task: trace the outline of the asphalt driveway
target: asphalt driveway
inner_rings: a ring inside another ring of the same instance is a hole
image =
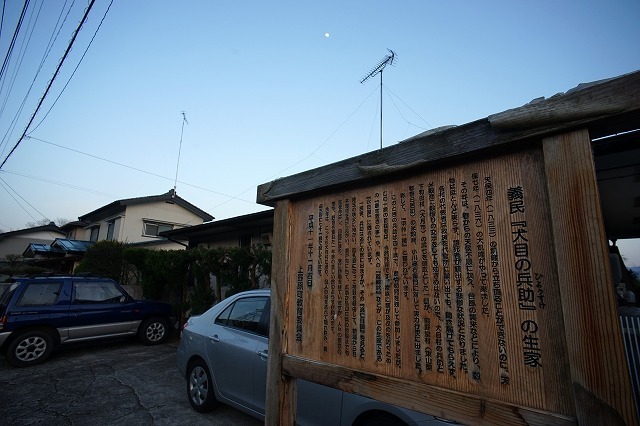
[[[186,382],[178,373],[175,366],[175,340],[159,346],[146,347],[135,340],[127,339],[106,342],[77,344],[59,349],[43,364],[27,368],[14,368],[0,355],[0,423],[14,425],[161,425],[196,424],[255,426],[262,423],[228,406],[220,406],[210,413],[200,414],[192,410],[186,396]]]

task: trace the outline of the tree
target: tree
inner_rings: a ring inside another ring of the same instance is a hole
[[[9,276],[20,275],[28,275],[33,274],[44,273],[48,271],[47,269],[29,264],[25,262],[21,255],[14,254],[10,254],[5,257],[4,262],[0,264],[0,275],[4,274]]]
[[[79,273],[85,272],[104,277],[110,278],[124,284],[125,278],[124,258],[123,257],[124,243],[113,241],[104,240],[99,242],[88,248],[83,259],[75,271]]]
[[[57,218],[54,222],[47,218],[44,218],[44,219],[32,222],[27,222],[25,225],[26,228],[32,228],[41,226],[45,226],[50,224],[53,223],[60,227],[61,227],[70,222],[71,222],[71,220],[64,218]]]

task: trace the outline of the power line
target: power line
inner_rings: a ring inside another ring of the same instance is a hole
[[[62,22],[60,22],[66,7],[67,1],[65,1],[49,40],[43,56],[33,79],[15,115],[3,137],[0,143],[1,150],[0,151],[0,156],[2,156],[6,147],[6,142],[11,136],[26,103],[47,58],[48,58],[52,48],[56,41],[74,5],[75,0],[71,5],[67,11]],[[9,98],[8,92],[0,111],[0,116],[1,116],[7,103]]]
[[[333,132],[308,155],[300,160],[291,165],[268,177],[262,180],[261,182],[267,181],[271,179],[275,178],[279,176],[286,171],[292,168],[306,160],[311,157],[325,145],[347,122],[359,111],[362,106],[377,90],[375,87],[369,94],[347,118],[341,122]],[[236,197],[238,197],[243,194],[250,190],[255,188],[258,185],[255,185],[237,194]],[[231,200],[227,200],[213,207],[213,209],[217,208],[229,202]]]
[[[35,222],[37,220],[32,216],[30,212],[24,208],[24,207],[14,196],[5,186],[5,185],[11,189],[15,192],[15,190],[8,185],[1,177],[0,180],[0,185],[14,200]],[[34,208],[34,210],[36,210],[37,211],[38,210]],[[15,193],[19,196],[19,194]],[[25,202],[27,201],[23,199]],[[30,205],[28,202],[26,203]]]
[[[48,93],[60,70],[74,43],[79,32],[94,4],[96,0],[91,0],[91,2],[87,8],[83,17],[80,23],[75,31],[71,40],[62,58],[59,63],[57,68],[37,106],[28,123],[27,124],[23,133],[11,150],[0,165],[0,171],[8,159],[14,152],[25,137],[30,125],[34,121],[35,117]]]
[[[6,170],[0,172],[14,175],[24,177],[42,182],[50,183],[56,185],[78,190],[85,192],[103,196],[111,198],[119,198],[112,194],[101,192],[88,188],[81,187],[79,186],[57,181],[45,178],[37,177],[17,172]]]
[[[389,96],[392,102],[404,120],[409,124],[416,127],[421,129],[426,130],[433,128],[433,127],[429,122],[424,119],[414,110],[408,105],[397,95],[393,92],[385,85],[384,87],[387,92],[393,96]],[[428,128],[424,128],[408,121],[404,116],[398,107],[393,99],[394,96],[399,99],[406,107],[429,126]]]
[[[6,0],[3,0],[2,10],[0,18],[0,36],[1,38],[4,21],[4,19],[5,13],[4,15],[6,4]]]
[[[30,42],[34,32],[34,29],[38,21],[43,5],[43,3],[41,3],[34,20],[34,16],[35,10],[32,8],[29,19],[27,23],[26,32],[29,34],[23,38],[19,53],[17,62],[14,67],[12,76],[9,82],[7,91],[6,92],[6,96],[1,109],[0,110],[0,117],[3,115],[5,107],[16,80],[18,72],[20,69]],[[3,79],[0,88],[0,93],[5,85],[6,79]],[[33,20],[33,27],[31,24]]]
[[[21,67],[40,15],[44,3],[41,3],[32,27],[31,23],[33,19],[34,10],[32,9],[27,27],[28,37],[25,37],[26,41],[23,39],[18,60],[14,67],[13,74],[9,83],[0,110],[0,117],[2,117],[18,76]],[[12,134],[18,119],[21,114],[30,92],[35,82],[35,77],[29,89],[22,102],[18,108],[15,115],[10,124],[0,144],[2,148],[1,152],[3,155],[5,146],[4,142],[8,135]],[[6,79],[3,79],[0,88],[1,93],[5,85]]]
[[[96,159],[143,173],[166,180],[173,181],[172,178],[164,176],[138,168],[121,163],[101,157],[61,145],[48,141],[31,136],[26,136],[27,139],[31,139],[64,149],[70,151]],[[254,204],[256,203],[229,195],[182,181],[177,181],[177,182],[187,186],[202,190],[225,197]],[[15,172],[10,172],[14,174],[20,174]],[[8,171],[3,171],[8,173]]]
[[[380,104],[379,103],[381,98],[378,98],[378,103],[376,104],[376,108],[374,112],[374,118],[372,121],[371,129],[370,130],[369,137],[367,143],[367,150],[368,152],[369,148],[371,141],[372,136],[375,125],[377,121],[377,115],[378,108]]]
[[[79,61],[61,91],[43,117],[33,129],[29,133],[33,133],[42,123],[48,116],[66,89],[79,67],[86,55],[105,19],[113,3],[113,0],[111,1],[104,14],[96,30]]]
[[[11,41],[9,46],[2,66],[0,69],[0,79],[4,78],[6,68],[12,54],[15,44],[18,35],[27,9],[29,4],[29,0],[25,0],[21,14],[18,21]]]

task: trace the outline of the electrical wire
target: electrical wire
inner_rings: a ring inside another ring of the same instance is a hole
[[[21,67],[36,26],[43,6],[42,2],[36,13],[36,9],[32,8],[26,27],[27,35],[23,38],[21,46],[19,50],[17,62],[14,67],[13,72],[6,91],[5,99],[0,110],[0,118],[3,115],[6,104],[16,82],[18,73]],[[0,93],[4,88],[6,78],[0,86]],[[34,13],[36,14],[34,20]]]
[[[60,20],[61,19],[66,7],[67,1],[65,1],[55,26],[37,70],[28,90],[24,97],[22,102],[0,143],[1,150],[0,151],[0,157],[2,156],[7,145],[6,142],[11,136],[24,107],[47,58],[48,58],[53,46],[55,43],[76,1],[73,1],[61,23]],[[5,100],[5,105],[8,99],[8,95]]]
[[[0,117],[2,117],[16,81],[29,45],[39,18],[44,3],[41,3],[34,20],[34,11],[32,8],[27,27],[28,37],[26,37],[26,41],[23,39],[22,45],[18,56],[18,60],[14,67],[13,73],[4,97],[4,100],[0,109]],[[2,155],[4,152],[4,142],[8,134],[12,134],[18,119],[26,103],[28,94],[27,94],[18,109],[5,134],[5,136],[0,144]],[[5,78],[0,86],[0,92],[2,92],[6,81]],[[33,20],[33,26],[30,24]]]
[[[45,140],[31,136],[25,136],[25,138],[41,142],[53,146],[109,163],[166,180],[172,181],[172,178],[167,177],[135,167],[84,152]],[[309,154],[297,162],[278,172],[262,180],[263,181],[272,179],[279,176],[287,170],[294,167],[312,156],[326,144],[361,108],[372,95],[377,92],[378,88],[374,88],[369,94],[348,117],[340,123],[333,132]],[[206,188],[181,181],[176,181],[177,183],[226,197],[228,199],[214,207],[215,209],[233,200],[249,203],[255,205],[255,201],[251,201],[240,198],[240,196],[250,190],[255,189],[256,185],[249,187],[235,196],[222,193]],[[12,171],[4,170],[0,170],[0,173],[8,173],[33,179],[88,192],[99,193],[88,189],[47,179],[35,177]]]
[[[6,4],[6,0],[3,0],[2,9],[0,19],[0,39],[2,35],[3,26],[4,22],[4,15]]]
[[[152,176],[171,181],[173,182],[173,178],[167,177],[135,167],[84,152],[35,137],[31,136],[26,136],[26,138],[38,141],[63,149],[79,154],[110,163],[118,166],[123,167],[142,173]],[[177,183],[215,194],[240,201],[251,202],[249,201],[235,197],[206,188],[178,180]],[[16,174],[20,174],[16,172],[11,172],[4,170],[2,171],[4,172]]]
[[[113,3],[113,0],[111,1],[104,14],[94,34],[82,55],[78,63],[71,74],[69,78],[56,98],[41,120],[38,123],[29,133],[30,134],[34,132],[42,123],[47,117],[50,113],[66,89],[79,67],[86,55],[105,19]]]
[[[12,54],[16,40],[18,35],[28,7],[30,0],[25,0],[22,11],[16,26],[15,30],[2,66],[0,69],[0,82],[4,77],[6,68]]]
[[[420,129],[424,130],[428,130],[433,128],[433,127],[429,122],[424,119],[415,111],[410,107],[397,95],[390,90],[389,90],[387,86],[385,85],[384,87],[386,91],[387,91],[392,95],[399,99],[403,104],[430,127],[426,128],[417,125],[408,121],[404,116],[400,110],[395,103],[392,96],[390,96],[390,98],[392,102],[404,120],[409,124]]]
[[[375,107],[374,115],[374,119],[373,119],[369,135],[369,138],[367,142],[367,150],[368,152],[369,148],[371,141],[372,136],[375,125],[377,122],[379,116],[378,112],[378,108],[380,105],[380,98],[377,98],[376,109]]]
[[[0,173],[4,173],[23,177],[43,182],[54,184],[60,186],[78,190],[85,192],[103,196],[111,198],[117,198],[117,196],[110,194],[79,186],[57,181],[45,178],[37,177],[18,172],[8,170],[4,170]]]
[[[13,190],[1,177],[0,180],[0,185],[16,202],[35,222],[37,220],[31,214],[14,196],[5,186],[5,185],[11,189]],[[16,195],[20,196],[18,195],[16,191]],[[36,210],[37,211],[38,210],[34,208],[34,210]],[[25,202],[27,201],[23,199]],[[26,203],[30,205],[28,202]]]
[[[0,171],[4,165],[25,137],[29,129],[29,127],[33,121],[49,91],[69,53],[74,43],[79,32],[94,4],[96,0],[91,0],[91,2],[87,8],[84,15],[71,40],[62,58],[59,63],[57,68],[46,89],[28,123],[27,124],[23,133],[9,153],[7,155],[0,165]]]
[[[293,164],[266,178],[261,181],[263,182],[268,181],[279,176],[286,171],[296,166],[311,157],[325,145],[358,111],[362,106],[372,95],[378,91],[377,87],[369,93],[369,94],[347,118],[341,122],[335,130],[319,145],[309,154],[305,157]],[[235,199],[250,190],[255,189],[256,185],[254,185],[237,194],[236,197],[232,197],[229,199],[213,207],[215,209],[222,206],[231,201],[231,199]]]
[[[378,87],[375,87],[369,94],[349,116],[342,122],[338,126],[320,145],[304,158],[261,181],[262,182],[269,181],[281,175],[286,171],[296,166],[311,157],[335,135],[358,111],[362,106],[372,95],[378,91]],[[409,109],[432,128],[432,126],[404,102],[401,98],[391,91],[384,85],[383,87],[390,93],[397,97]],[[254,185],[237,194],[234,198],[235,199],[250,190],[254,189],[258,185]],[[213,207],[212,210],[216,209],[232,201],[229,199]],[[421,129],[428,130],[414,124],[410,123],[407,120],[407,123]],[[369,141],[370,143],[371,136],[370,134]],[[375,120],[373,125],[375,125]],[[369,147],[369,142],[367,148]],[[396,107],[398,109],[397,104]]]

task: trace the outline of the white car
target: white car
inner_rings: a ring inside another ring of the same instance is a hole
[[[177,368],[187,382],[187,396],[194,410],[201,412],[211,411],[218,403],[227,404],[264,421],[268,349],[268,331],[270,311],[270,290],[254,290],[229,297],[199,316],[190,318],[183,329],[177,351]],[[299,380],[297,385],[298,391],[296,420],[301,425],[347,425],[370,426],[423,425],[449,425],[451,422],[310,382]]]

